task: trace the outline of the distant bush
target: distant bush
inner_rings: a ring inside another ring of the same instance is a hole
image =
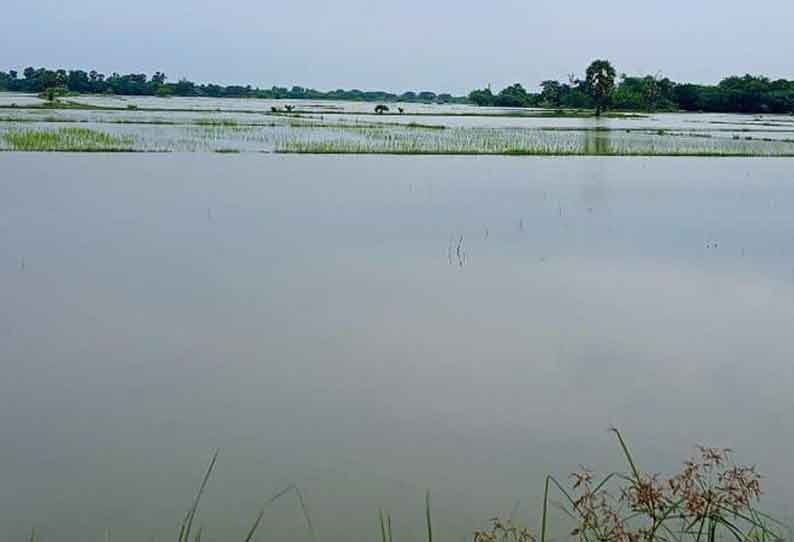
[[[58,87],[49,87],[39,94],[39,97],[48,101],[49,102],[54,102],[57,98],[66,96],[73,95],[66,87],[60,86]]]

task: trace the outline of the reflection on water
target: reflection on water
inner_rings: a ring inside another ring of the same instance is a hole
[[[378,536],[377,508],[390,512],[398,538],[421,537],[425,489],[431,489],[438,538],[457,540],[498,512],[535,522],[544,473],[566,474],[581,464],[608,471],[621,465],[607,426],[621,426],[648,469],[673,470],[695,442],[734,447],[739,459],[760,464],[772,510],[786,515],[794,476],[790,458],[794,342],[790,334],[794,315],[794,189],[787,160],[426,158],[171,155],[85,156],[4,154],[0,182],[0,426],[4,435],[0,455],[0,526],[8,539],[23,540],[35,524],[43,540],[99,540],[111,528],[113,540],[172,539],[213,448],[221,447],[218,466],[199,513],[209,539],[242,539],[265,499],[293,483],[303,493],[319,540],[338,541]],[[272,540],[310,540],[304,517],[295,499],[285,497],[268,510],[263,525]]]
[[[596,155],[607,155],[611,152],[610,139],[609,141],[610,131],[589,131],[583,132],[584,142],[583,147],[587,154]]]
[[[448,250],[448,258],[450,265],[456,265],[461,268],[466,264],[467,258],[467,254],[464,245],[464,236],[453,235],[450,239]]]

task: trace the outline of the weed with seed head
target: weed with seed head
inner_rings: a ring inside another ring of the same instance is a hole
[[[638,467],[623,436],[617,429],[612,429],[617,438],[624,458],[629,468],[629,473],[612,473],[597,483],[592,472],[585,468],[571,475],[572,485],[569,492],[552,476],[546,478],[541,526],[540,542],[546,542],[549,492],[552,485],[560,491],[568,504],[567,513],[577,524],[573,534],[585,542],[714,542],[724,533],[741,542],[775,542],[784,540],[771,526],[778,523],[756,508],[761,493],[760,476],[754,467],[738,465],[733,462],[730,450],[698,446],[698,456],[685,462],[681,472],[666,478],[645,472]],[[620,481],[619,487],[611,489],[612,481]]]
[[[534,537],[527,528],[517,526],[510,520],[502,521],[498,518],[492,518],[490,529],[474,531],[474,542],[536,542]]]

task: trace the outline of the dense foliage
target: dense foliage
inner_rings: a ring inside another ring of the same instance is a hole
[[[771,80],[767,77],[749,75],[728,77],[716,85],[701,85],[675,82],[657,75],[631,76],[624,74],[617,80],[608,61],[596,61],[590,67],[591,80],[570,75],[567,81],[547,80],[540,83],[539,92],[529,92],[518,82],[496,93],[489,88],[472,91],[467,98],[425,91],[398,94],[381,91],[343,90],[321,91],[297,86],[263,89],[251,86],[206,84],[198,84],[184,79],[169,83],[165,74],[158,71],[150,77],[145,74],[107,75],[93,71],[37,68],[27,67],[21,74],[14,70],[0,73],[0,90],[41,93],[50,98],[70,92],[104,94],[166,96],[195,96],[282,99],[325,99],[378,102],[463,103],[467,102],[485,106],[613,109],[628,111],[672,111],[677,110],[715,112],[758,113],[794,113],[794,80]],[[592,83],[597,74],[603,74],[597,87]]]
[[[581,80],[572,74],[567,82],[548,80],[540,83],[540,93],[527,93],[520,84],[511,85],[495,95],[490,89],[476,90],[469,94],[469,100],[476,105],[510,107],[597,108],[610,107],[617,110],[636,111],[671,111],[675,110],[717,112],[754,113],[794,113],[794,80],[771,80],[767,77],[750,75],[728,77],[716,85],[699,85],[674,82],[658,75],[634,76],[623,75],[613,86],[609,84],[610,74],[607,64],[596,66],[597,60],[590,68],[591,80],[599,73],[605,74],[597,90],[587,78]]]
[[[585,80],[585,87],[595,107],[595,113],[598,117],[604,109],[609,106],[611,94],[614,90],[616,73],[614,67],[607,60],[596,60],[587,68]]]
[[[295,86],[289,89],[285,87],[273,87],[269,89],[262,89],[250,86],[206,84],[199,84],[183,79],[176,82],[168,82],[165,73],[157,72],[149,78],[146,74],[131,74],[121,75],[115,72],[108,76],[96,71],[35,69],[30,66],[20,74],[16,71],[0,72],[0,90],[36,93],[46,93],[49,89],[58,88],[68,92],[143,96],[194,96],[281,99],[327,99],[361,101],[394,101],[432,103],[446,103],[465,102],[466,98],[426,91],[397,94],[380,91],[345,90],[341,89],[326,92]]]

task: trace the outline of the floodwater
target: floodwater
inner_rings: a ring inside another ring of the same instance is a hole
[[[94,96],[80,96],[64,98],[86,109],[35,108],[42,101],[33,95],[0,94],[0,151],[26,150],[8,139],[9,132],[56,132],[65,128],[82,127],[124,138],[123,148],[139,151],[307,152],[430,153],[453,154],[468,153],[501,154],[513,152],[544,154],[594,154],[794,156],[794,117],[787,115],[758,115],[670,113],[608,117],[602,119],[547,116],[549,111],[478,107],[468,105],[400,104],[406,114],[374,115],[372,103],[322,101]],[[295,105],[297,113],[286,115],[284,105]],[[393,114],[398,104],[391,104]],[[70,150],[59,146],[54,150]]]
[[[318,541],[375,540],[379,507],[392,515],[395,537],[406,541],[423,537],[424,492],[430,489],[436,534],[439,540],[461,540],[497,513],[536,526],[544,474],[565,476],[582,464],[604,472],[623,467],[609,426],[622,428],[643,468],[670,473],[700,444],[734,447],[737,460],[757,464],[764,475],[766,509],[789,519],[794,473],[791,457],[794,374],[794,186],[790,159],[412,157],[172,154],[168,155],[80,155],[7,153],[0,155],[0,429],[0,531],[4,540],[24,540],[35,526],[41,540],[173,540],[214,448],[222,450],[198,516],[206,540],[242,540],[263,501],[290,483],[301,488]],[[268,508],[259,540],[312,540],[296,498],[291,493]]]

